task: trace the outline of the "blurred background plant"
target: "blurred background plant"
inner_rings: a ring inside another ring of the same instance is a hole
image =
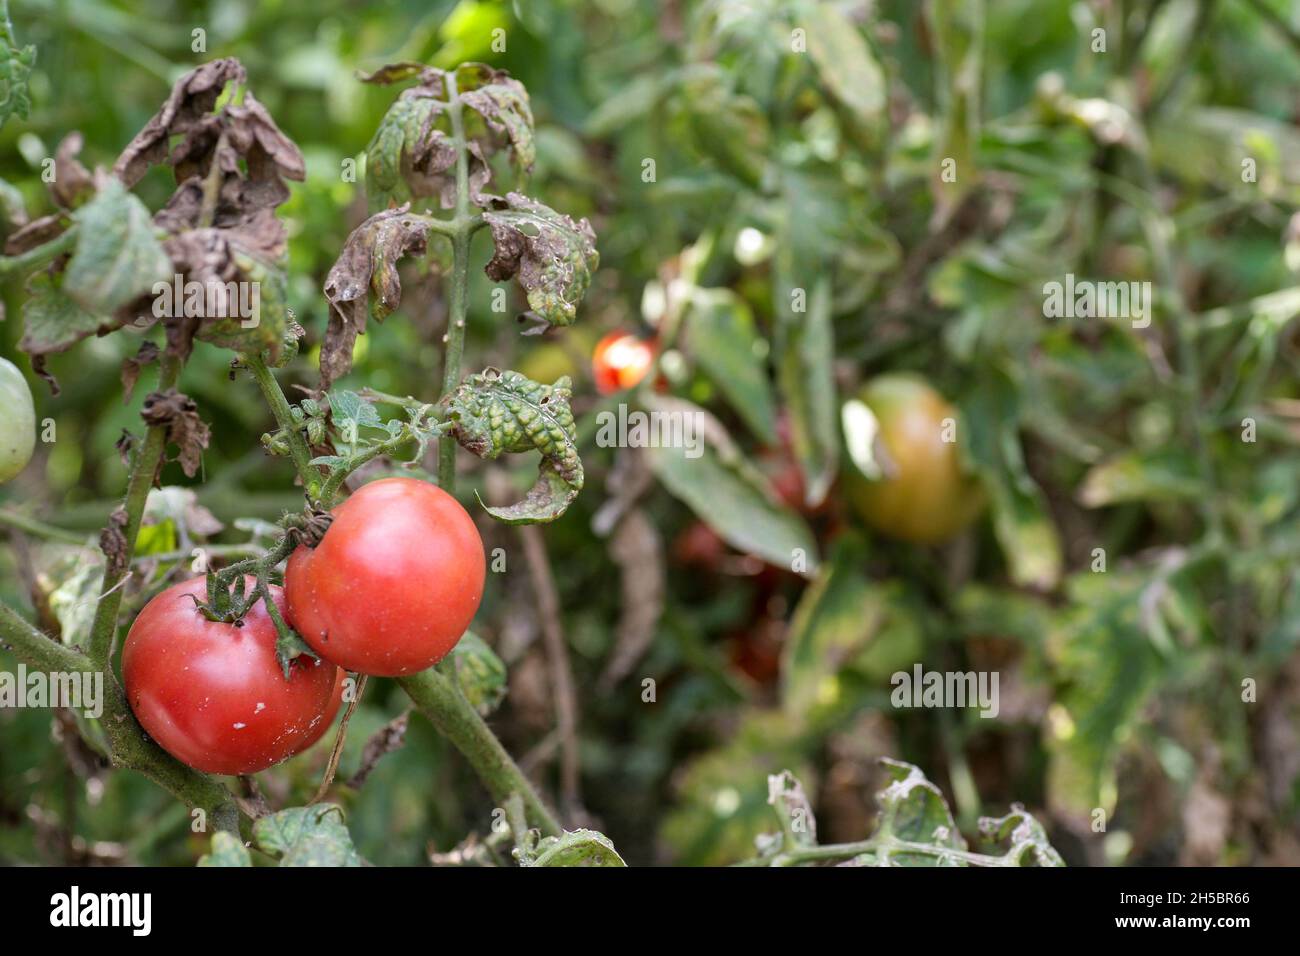
[[[574,327],[521,338],[517,290],[504,318],[480,269],[472,271],[468,356],[545,381],[571,374],[588,486],[565,517],[540,531],[479,522],[488,549],[505,549],[506,571],[492,575],[474,630],[505,664],[468,655],[466,665],[509,687],[480,700],[508,747],[557,799],[568,826],[596,825],[629,863],[722,863],[747,859],[771,821],[767,775],[790,769],[805,785],[824,841],[856,841],[869,831],[881,755],[915,762],[949,796],[959,826],[1024,802],[1070,864],[1300,863],[1300,584],[1291,567],[1300,546],[1300,401],[1294,316],[1300,311],[1300,19],[1280,0],[873,2],[866,0],[437,0],[343,3],[14,0],[17,42],[36,46],[30,112],[0,129],[0,175],[34,217],[47,209],[41,164],[69,130],[85,134],[84,164],[108,166],[182,73],[215,56],[240,56],[260,99],[306,155],[307,177],[280,211],[290,226],[290,304],[309,335],[285,380],[313,386],[327,307],[321,284],[350,230],[367,215],[362,176],[347,178],[394,93],[357,83],[355,72],[406,59],[447,67],[477,59],[508,70],[528,87],[537,121],[536,192],[596,228],[602,264]],[[53,419],[58,436],[0,496],[0,508],[71,532],[55,540],[11,527],[0,557],[0,592],[57,617],[81,613],[99,578],[90,544],[126,478],[114,444],[137,423],[142,394],[121,403],[119,369],[136,345],[119,334],[50,358],[60,396],[33,378],[38,420]],[[139,776],[108,773],[47,710],[0,710],[0,860],[189,863],[208,848],[181,806]],[[198,347],[184,378],[214,436],[193,482],[170,465],[155,501],[127,604],[138,609],[165,576],[184,576],[195,542],[235,548],[301,498],[256,440],[271,424],[255,391],[228,378],[228,355]],[[377,680],[354,716],[339,778],[370,770],[368,785],[342,795],[358,851],[377,864],[448,860],[468,832],[488,833],[491,808],[469,771],[419,716],[409,720],[403,744],[371,766],[364,745],[403,714],[405,698]],[[874,376],[919,372],[954,410],[964,469],[978,479],[986,509],[965,531],[922,545],[860,511],[847,492],[868,460],[853,400]],[[438,282],[411,280],[400,311],[360,339],[347,387],[432,396],[446,311]],[[596,445],[596,414],[623,402],[638,407],[708,410],[708,452],[698,461]],[[1001,711],[894,709],[889,675],[919,662],[930,670],[998,671]],[[1066,277],[1152,283],[1152,320],[1044,317],[1044,284]],[[271,805],[299,803],[314,791],[333,735],[311,752],[258,778]],[[639,382],[590,363],[598,339],[627,331],[651,344],[654,361]],[[534,469],[464,461],[466,491],[513,500]],[[172,189],[158,169],[139,188],[155,207]],[[0,324],[0,354],[17,359],[18,321]]]

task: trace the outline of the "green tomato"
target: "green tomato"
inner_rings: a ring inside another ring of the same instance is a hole
[[[35,414],[32,395],[24,377],[17,367],[6,359],[0,358],[0,482],[6,482],[20,473],[32,459],[35,443]]]

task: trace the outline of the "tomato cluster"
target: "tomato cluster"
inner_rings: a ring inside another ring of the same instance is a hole
[[[259,602],[237,623],[211,620],[200,603],[207,597],[204,578],[178,583],[155,597],[135,620],[124,645],[121,667],[128,700],[143,728],[168,752],[191,767],[216,774],[254,773],[308,748],[323,735],[339,709],[347,670],[381,676],[412,674],[442,660],[465,632],[482,598],[486,569],[482,541],[469,515],[451,496],[427,482],[396,477],[369,483],[333,510],[333,522],[314,549],[301,546],[288,560],[284,589],[270,587],[275,607],[320,657],[317,661],[304,654],[291,663],[287,680],[276,656],[277,631],[263,602]]]

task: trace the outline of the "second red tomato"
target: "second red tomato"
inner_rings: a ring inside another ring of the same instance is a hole
[[[415,479],[391,478],[368,483],[333,510],[334,520],[316,548],[299,547],[289,559],[284,580],[290,623],[319,655],[348,670],[378,676],[401,676],[424,670],[441,660],[464,635],[482,599],[486,570],[482,540],[470,516],[454,498],[432,484]]]

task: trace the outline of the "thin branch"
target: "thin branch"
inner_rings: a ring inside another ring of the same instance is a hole
[[[6,525],[34,537],[57,542],[83,546],[87,544],[87,535],[54,526],[11,509],[0,509],[0,525]]]
[[[580,768],[577,726],[578,710],[570,661],[563,631],[558,593],[540,529],[535,526],[520,526],[518,530],[522,544],[540,617],[543,639],[550,667],[556,714],[557,729],[560,739],[561,807],[567,818],[580,813]]]
[[[309,500],[314,501],[319,497],[321,488],[321,472],[311,461],[313,457],[303,435],[301,426],[294,422],[288,401],[273,374],[259,354],[244,354],[242,362],[252,373],[279,427],[284,434],[296,469],[303,483],[304,490]]]
[[[98,603],[90,631],[89,652],[91,660],[98,669],[108,670],[122,598],[122,585],[130,573],[130,565],[149,492],[153,485],[165,451],[167,425],[162,424],[149,427],[143,444],[133,459],[123,506],[126,519],[121,531],[124,541],[120,563],[110,556],[106,562],[101,589],[103,596]],[[163,392],[176,386],[181,370],[182,360],[165,352],[160,363],[158,390]]]
[[[368,675],[360,674],[355,697],[349,702],[339,729],[320,785],[309,805],[321,802],[327,794],[334,780],[345,741],[349,723],[363,695],[368,679]]]

